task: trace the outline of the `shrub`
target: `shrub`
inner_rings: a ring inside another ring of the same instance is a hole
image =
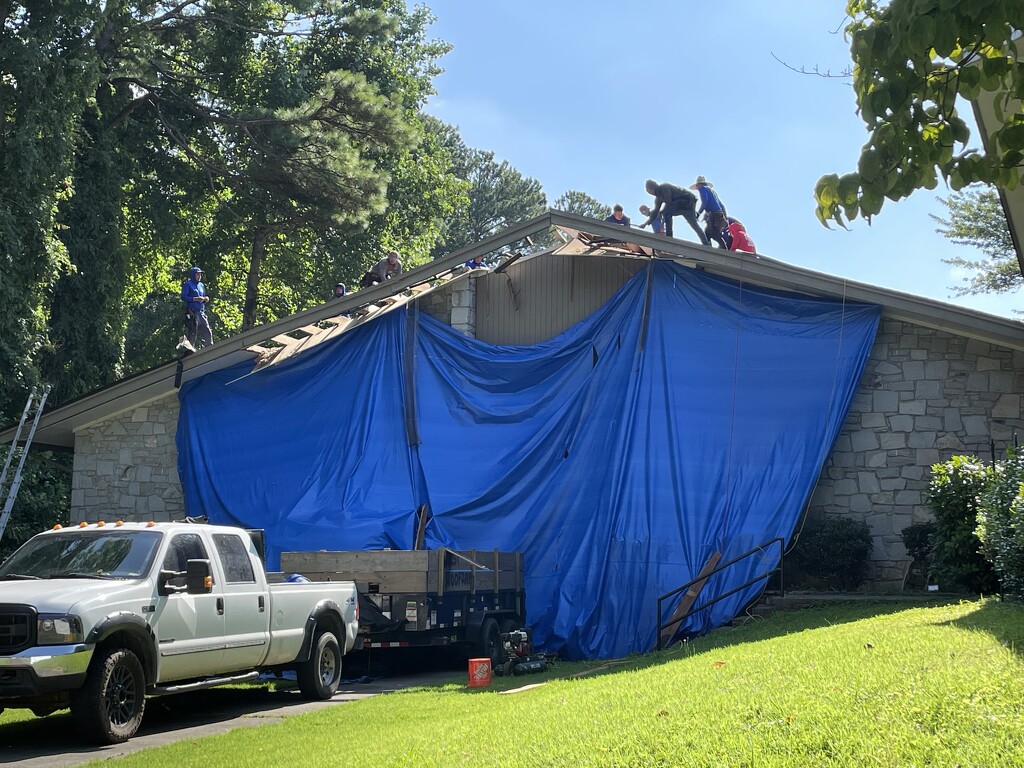
[[[933,465],[928,492],[928,501],[935,517],[935,531],[932,537],[931,572],[944,589],[958,588],[975,593],[996,593],[999,588],[999,581],[992,566],[981,553],[981,542],[975,532],[978,524],[978,501],[992,477],[993,469],[973,457],[955,456],[948,461]]]
[[[934,544],[933,540],[937,525],[933,522],[912,524],[901,531],[901,537],[906,549],[912,560],[926,564],[930,564],[932,551]]]
[[[789,563],[811,580],[808,585],[830,589],[851,590],[858,588],[864,579],[868,557],[872,548],[870,529],[866,523],[845,518],[829,517],[807,522],[790,556]]]
[[[993,566],[1005,592],[1020,597],[1024,597],[1024,454],[1011,453],[1007,459],[998,463],[986,488],[979,500],[977,535],[982,542],[984,555]]]

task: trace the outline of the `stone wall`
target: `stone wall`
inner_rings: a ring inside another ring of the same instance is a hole
[[[449,325],[466,336],[475,337],[476,325],[476,276],[458,280],[428,294],[418,300],[420,309],[428,314]]]
[[[1021,394],[1024,390],[1024,353],[891,319],[883,319],[847,420],[818,482],[807,516],[841,515],[868,522],[874,544],[868,576],[872,589],[887,591],[900,589],[909,561],[900,533],[904,527],[932,518],[925,497],[932,465],[956,454],[973,454],[989,461],[994,440],[998,456],[1022,429]]]
[[[76,433],[71,502],[71,522],[91,521],[146,520],[165,521],[182,518],[185,514],[183,498],[178,478],[175,437],[179,408],[177,393],[168,396],[103,422],[82,429]]]

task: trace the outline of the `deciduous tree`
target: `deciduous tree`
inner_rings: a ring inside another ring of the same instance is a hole
[[[19,415],[30,387],[39,379],[38,354],[46,345],[47,296],[56,278],[68,269],[67,253],[56,233],[55,221],[58,201],[70,195],[70,179],[81,112],[94,91],[99,72],[82,30],[92,26],[97,4],[78,0],[69,0],[33,5],[2,0],[0,6],[3,35],[0,51],[0,247],[0,397],[0,423],[7,423]]]
[[[1024,160],[1024,116],[1020,100],[1024,95],[1024,44],[1017,35],[1024,26],[1024,2],[981,0],[849,0],[846,7],[850,20],[847,29],[854,67],[853,82],[859,113],[871,135],[861,151],[856,170],[841,176],[834,173],[820,178],[815,189],[818,216],[823,225],[833,221],[841,225],[859,215],[869,219],[880,211],[885,200],[900,200],[919,188],[934,189],[942,178],[956,191],[978,180],[1013,190],[1020,184]],[[994,94],[1001,124],[993,134],[987,151],[968,147],[971,132],[958,110],[958,97],[973,99],[983,92]]]

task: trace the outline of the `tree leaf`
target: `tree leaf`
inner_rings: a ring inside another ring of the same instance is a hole
[[[1004,154],[1002,161],[1002,165],[1007,168],[1011,168],[1020,165],[1024,159],[1024,153],[1019,149],[1013,149]]]
[[[926,51],[933,47],[935,36],[936,25],[933,17],[926,15],[918,15],[913,20],[910,28],[909,43],[914,49]]]
[[[868,181],[872,181],[878,177],[881,169],[881,158],[878,151],[870,149],[862,153],[858,166],[858,170],[861,176]]]
[[[844,206],[849,206],[856,203],[858,196],[858,192],[860,185],[860,176],[857,174],[847,174],[839,178],[836,195],[838,202]]]
[[[1003,148],[1008,151],[1024,149],[1024,124],[1017,124],[1004,127],[994,134]]]

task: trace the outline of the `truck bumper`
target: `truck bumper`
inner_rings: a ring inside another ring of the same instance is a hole
[[[29,698],[54,692],[78,688],[83,684],[95,646],[83,644],[65,646],[32,647],[11,656],[0,656],[0,705],[7,699]]]

